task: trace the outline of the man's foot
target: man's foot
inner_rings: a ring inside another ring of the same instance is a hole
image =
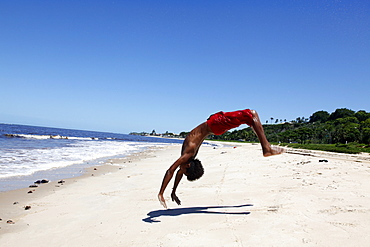
[[[264,155],[262,156],[267,157],[275,155],[278,155],[283,153],[286,151],[283,148],[275,146],[270,146],[270,148],[269,149],[265,151],[264,149],[263,154]]]

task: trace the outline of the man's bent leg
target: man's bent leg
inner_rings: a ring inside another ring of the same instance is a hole
[[[265,157],[269,156],[276,155],[283,153],[285,151],[281,148],[277,147],[271,147],[271,145],[268,141],[264,133],[263,127],[260,121],[258,114],[255,110],[251,110],[251,111],[253,118],[253,125],[251,126],[254,131],[256,134],[261,144],[262,150]]]

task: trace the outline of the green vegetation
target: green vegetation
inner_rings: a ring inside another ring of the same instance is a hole
[[[282,145],[288,145],[289,147],[322,150],[328,151],[349,153],[370,152],[370,113],[363,111],[356,112],[345,108],[335,110],[331,115],[325,111],[319,111],[314,113],[308,118],[298,118],[292,121],[282,123],[278,124],[264,124],[264,128],[267,139],[271,142],[278,143]],[[216,140],[240,140],[252,142],[259,142],[251,127],[239,130],[229,131],[219,136],[210,136],[209,139]],[[186,135],[186,132],[183,132],[179,135]],[[272,123],[273,118],[270,119]],[[278,123],[279,121],[274,122]]]

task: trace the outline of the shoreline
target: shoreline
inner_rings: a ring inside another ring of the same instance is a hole
[[[0,240],[4,245],[13,246],[68,246],[250,246],[341,246],[365,246],[370,240],[366,230],[370,227],[370,182],[368,178],[370,171],[370,162],[357,155],[346,155],[305,150],[299,152],[295,149],[289,150],[286,154],[264,158],[261,153],[260,145],[236,143],[230,145],[218,146],[205,145],[201,147],[198,156],[205,168],[205,174],[199,181],[189,182],[185,179],[180,182],[177,194],[182,202],[180,206],[170,200],[172,181],[165,192],[165,198],[170,209],[165,210],[161,207],[156,197],[165,171],[179,157],[181,144],[174,144],[153,150],[148,150],[130,157],[108,160],[105,166],[90,169],[81,177],[68,179],[61,185],[55,181],[38,187],[35,193],[27,194],[29,188],[0,193]],[[16,224],[5,223],[11,218]],[[25,210],[24,206],[31,206],[30,210]],[[324,158],[329,162],[318,162]],[[15,200],[18,204],[12,205]]]
[[[50,181],[54,181],[63,179],[74,178],[81,176],[85,173],[85,170],[91,167],[96,167],[104,165],[108,161],[114,159],[118,159],[136,155],[137,153],[141,153],[151,149],[160,148],[164,145],[153,145],[142,149],[136,150],[128,154],[122,154],[111,156],[103,157],[91,160],[83,161],[83,162],[66,166],[60,167],[51,168],[46,170],[40,170],[28,175],[17,175],[1,178],[0,179],[0,193],[8,191],[16,190],[29,187],[29,186],[34,184],[35,181],[45,179]],[[170,143],[165,145],[171,145]]]
[[[117,156],[98,159],[103,162],[85,162],[82,164],[73,165],[74,170],[79,169],[80,173],[73,173],[73,176],[65,177],[59,177],[64,175],[69,173],[67,172],[59,172],[55,177],[59,178],[44,184],[38,184],[38,187],[32,188],[28,185],[34,185],[33,181],[39,180],[41,178],[37,174],[51,174],[54,170],[69,171],[72,167],[65,167],[41,171],[34,174],[21,177],[26,177],[24,184],[25,186],[9,190],[0,191],[0,240],[2,234],[11,232],[11,230],[19,230],[23,228],[19,227],[13,227],[17,221],[12,219],[19,219],[26,213],[25,208],[34,201],[56,192],[68,186],[81,180],[104,175],[120,171],[132,162],[147,158],[157,151],[164,149],[169,146],[178,145],[180,144],[170,144],[163,146],[152,146],[140,151],[136,152],[121,157]],[[15,223],[3,225],[9,220]]]

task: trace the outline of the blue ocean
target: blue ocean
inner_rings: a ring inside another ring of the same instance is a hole
[[[0,191],[6,191],[26,187],[34,182],[34,180],[41,179],[55,180],[64,178],[68,178],[80,175],[86,167],[98,165],[107,159],[126,156],[133,153],[143,151],[148,148],[158,146],[169,145],[172,143],[182,143],[181,140],[163,138],[147,137],[133,135],[88,131],[31,126],[7,124],[0,124]]]

